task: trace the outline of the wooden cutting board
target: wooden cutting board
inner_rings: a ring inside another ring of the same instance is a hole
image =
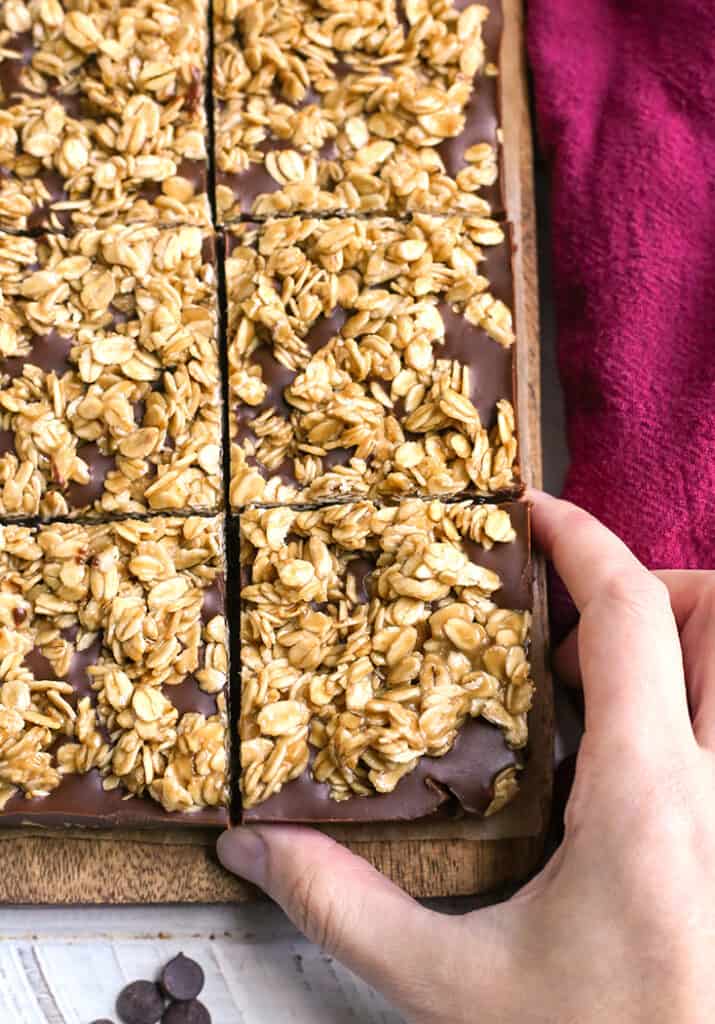
[[[207,902],[225,902],[254,897],[256,891],[223,871],[213,855],[216,832],[79,832],[70,830],[59,833],[30,827],[0,831],[0,902],[36,904]],[[552,705],[551,680],[546,669],[547,619],[544,567],[537,562],[534,598],[534,627],[532,659],[539,697],[531,716],[530,805],[531,834],[499,839],[464,838],[457,823],[453,835],[419,839],[400,838],[400,827],[391,826],[389,839],[365,838],[364,827],[357,825],[341,831],[347,845],[415,896],[430,897],[483,892],[527,876],[539,859],[549,810],[552,774]],[[527,484],[540,485],[541,463],[538,308],[532,144],[524,44],[522,0],[503,0],[505,25],[501,57],[501,91],[507,209],[514,224],[518,399],[522,467]]]

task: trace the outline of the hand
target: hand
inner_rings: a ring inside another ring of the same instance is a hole
[[[278,826],[237,828],[221,836],[218,849],[223,865],[265,889],[304,932],[385,994],[411,1021],[426,1024],[540,1022],[551,1024],[712,1023],[715,1013],[715,573],[649,573],[614,535],[583,511],[538,492],[533,494],[535,537],[555,565],[581,613],[578,633],[566,641],[557,658],[572,681],[583,681],[587,727],[578,756],[574,786],[566,813],[564,842],[542,872],[508,902],[459,917],[446,917],[420,906],[362,861],[328,838],[305,828]]]

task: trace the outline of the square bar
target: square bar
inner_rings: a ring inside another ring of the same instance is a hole
[[[221,506],[221,413],[217,330],[214,238],[193,225],[165,231],[151,225],[116,226],[102,230],[86,229],[69,237],[51,234],[35,238],[0,234],[0,513],[1,517],[123,514],[150,511],[217,511]]]
[[[300,510],[292,508],[246,509],[239,519],[241,546],[241,792],[244,821],[353,821],[410,820],[453,810],[480,815],[493,814],[514,797],[528,735],[527,716],[534,690],[528,659],[532,599],[528,505],[519,502],[502,506],[409,499],[394,507],[380,507],[368,501]]]
[[[208,0],[115,0],[46,0],[31,4],[18,0],[5,0],[0,9],[0,227],[7,230],[69,230],[90,226],[102,227],[132,221],[209,225],[205,103],[208,33]]]
[[[372,0],[352,5],[337,5],[326,0],[263,0],[249,4],[218,0],[214,5],[214,73],[217,209],[222,224],[246,215],[258,218],[285,214],[384,213],[397,216],[408,212],[502,214],[503,198],[499,179],[501,138],[497,81],[502,19],[500,0],[483,3],[417,0]]]
[[[2,525],[0,533],[0,824],[114,825],[223,824],[227,818],[226,685],[228,671],[224,601],[223,520],[219,517],[159,517],[148,520],[122,520],[101,524],[58,523],[36,527]]]
[[[510,229],[480,217],[414,215],[409,223],[383,218],[278,218],[260,225],[246,223],[229,228],[227,262],[229,381],[232,457],[231,503],[234,509],[250,503],[316,502],[346,497],[472,494],[509,496],[520,492],[514,408],[515,376]]]

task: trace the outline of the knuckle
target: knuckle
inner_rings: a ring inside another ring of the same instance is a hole
[[[658,611],[663,612],[671,613],[671,605],[669,592],[665,583],[652,573],[648,572],[645,578],[646,589],[650,595],[650,601]]]
[[[646,571],[637,571],[620,573],[608,577],[603,585],[599,599],[606,604],[617,605],[622,613],[641,618],[648,618],[670,612],[670,600],[666,585],[654,575]]]

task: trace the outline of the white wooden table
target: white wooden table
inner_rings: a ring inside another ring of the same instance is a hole
[[[51,909],[5,908],[0,929],[0,1019],[3,1024],[88,1024],[99,1016],[117,1020],[114,1010],[115,997],[127,982],[140,978],[154,979],[163,965],[181,950],[203,966],[207,981],[202,997],[216,1024],[342,1024],[351,1021],[362,1024],[400,1024],[402,1018],[355,976],[301,937],[277,908],[267,903],[234,907],[158,907]]]

